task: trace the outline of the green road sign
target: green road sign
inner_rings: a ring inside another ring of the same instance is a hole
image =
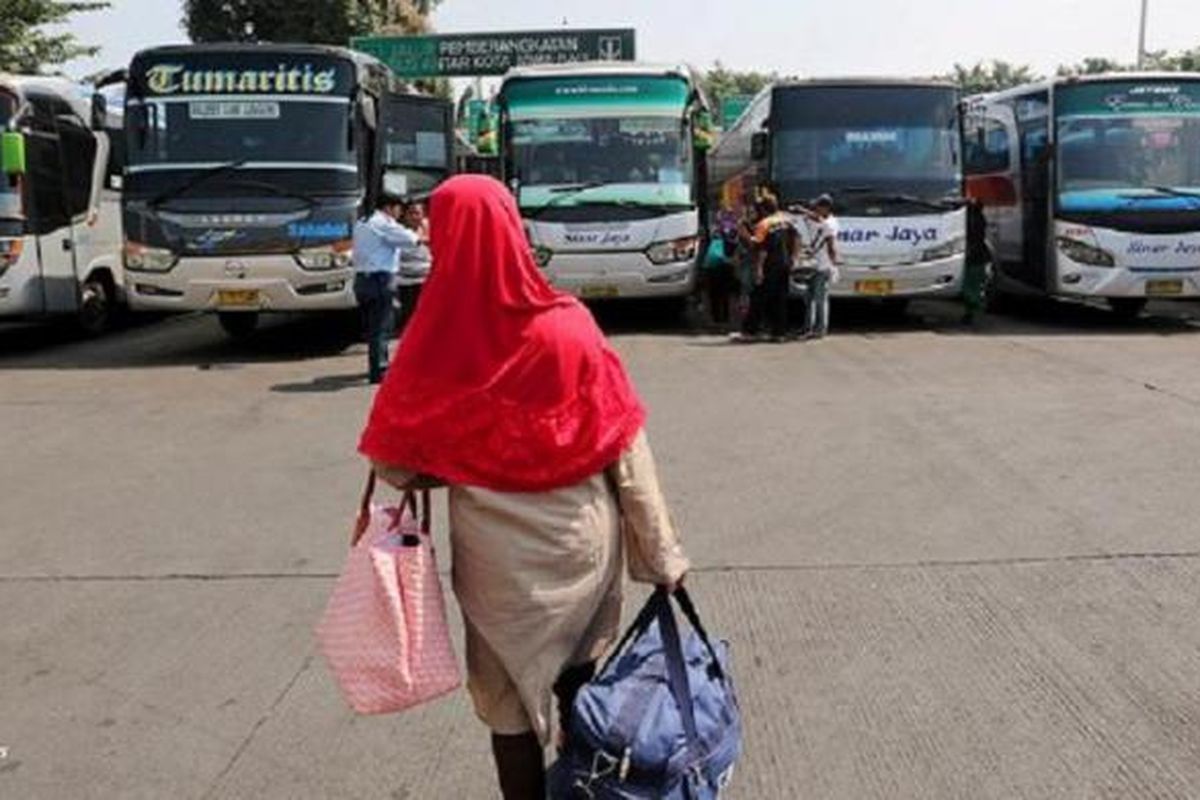
[[[631,61],[635,59],[635,31],[631,29],[563,29],[559,30],[477,34],[458,34],[423,36],[359,37],[351,39],[351,47],[384,61],[399,77],[416,77],[501,75],[512,67],[600,60]]]
[[[753,100],[755,95],[733,95],[723,99],[721,105],[721,121],[723,130],[729,130]]]

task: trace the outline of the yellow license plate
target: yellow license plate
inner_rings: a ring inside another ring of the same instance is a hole
[[[258,308],[260,304],[260,291],[249,289],[245,290],[240,289],[236,290],[217,290],[217,306],[224,308]]]
[[[618,287],[611,285],[588,285],[582,287],[580,291],[581,296],[586,299],[608,299],[617,298],[619,295]]]
[[[1150,296],[1175,296],[1183,294],[1184,288],[1183,280],[1150,280],[1146,282],[1146,293]]]
[[[879,296],[886,296],[894,293],[894,281],[890,280],[874,279],[872,280],[865,280],[856,282],[855,287],[855,292],[862,295]]]

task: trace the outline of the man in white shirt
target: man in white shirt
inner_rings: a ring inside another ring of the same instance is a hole
[[[396,328],[395,305],[396,278],[401,251],[421,246],[419,235],[399,223],[407,204],[401,199],[385,195],[380,197],[375,211],[368,217],[357,222],[353,234],[353,255],[356,272],[354,286],[355,296],[363,315],[368,343],[368,377],[371,384],[380,384],[389,362],[388,343]]]
[[[806,334],[812,338],[822,338],[828,333],[829,313],[829,285],[837,279],[837,265],[840,259],[837,246],[839,227],[837,219],[833,214],[834,202],[830,195],[824,194],[815,201],[811,209],[803,206],[796,206],[790,210],[805,217],[808,223],[807,228],[811,236],[810,247],[816,266],[814,274],[810,277],[806,318]]]

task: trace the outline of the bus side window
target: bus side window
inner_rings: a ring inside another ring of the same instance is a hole
[[[69,224],[70,216],[67,209],[64,191],[63,163],[54,109],[43,97],[31,96],[30,100],[31,112],[27,118],[29,128],[26,140],[28,167],[27,191],[30,211],[29,232],[35,235],[46,235]]]
[[[95,137],[89,129],[69,121],[59,119],[59,137],[63,158],[64,172],[63,177],[65,210],[73,218],[87,214],[90,208],[92,194],[93,168],[95,162],[97,146]]]

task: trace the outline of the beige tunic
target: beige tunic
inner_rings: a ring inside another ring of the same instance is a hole
[[[553,733],[553,686],[564,668],[599,658],[619,636],[623,575],[626,559],[633,579],[653,583],[676,583],[689,568],[662,496],[653,457],[643,432],[609,472],[619,495],[620,511],[603,472],[573,487],[537,494],[500,493],[462,485],[449,488],[454,590],[465,615],[468,685],[478,715],[495,733],[516,734],[534,730],[545,744]],[[399,487],[411,480],[413,474],[376,464],[381,477]]]

